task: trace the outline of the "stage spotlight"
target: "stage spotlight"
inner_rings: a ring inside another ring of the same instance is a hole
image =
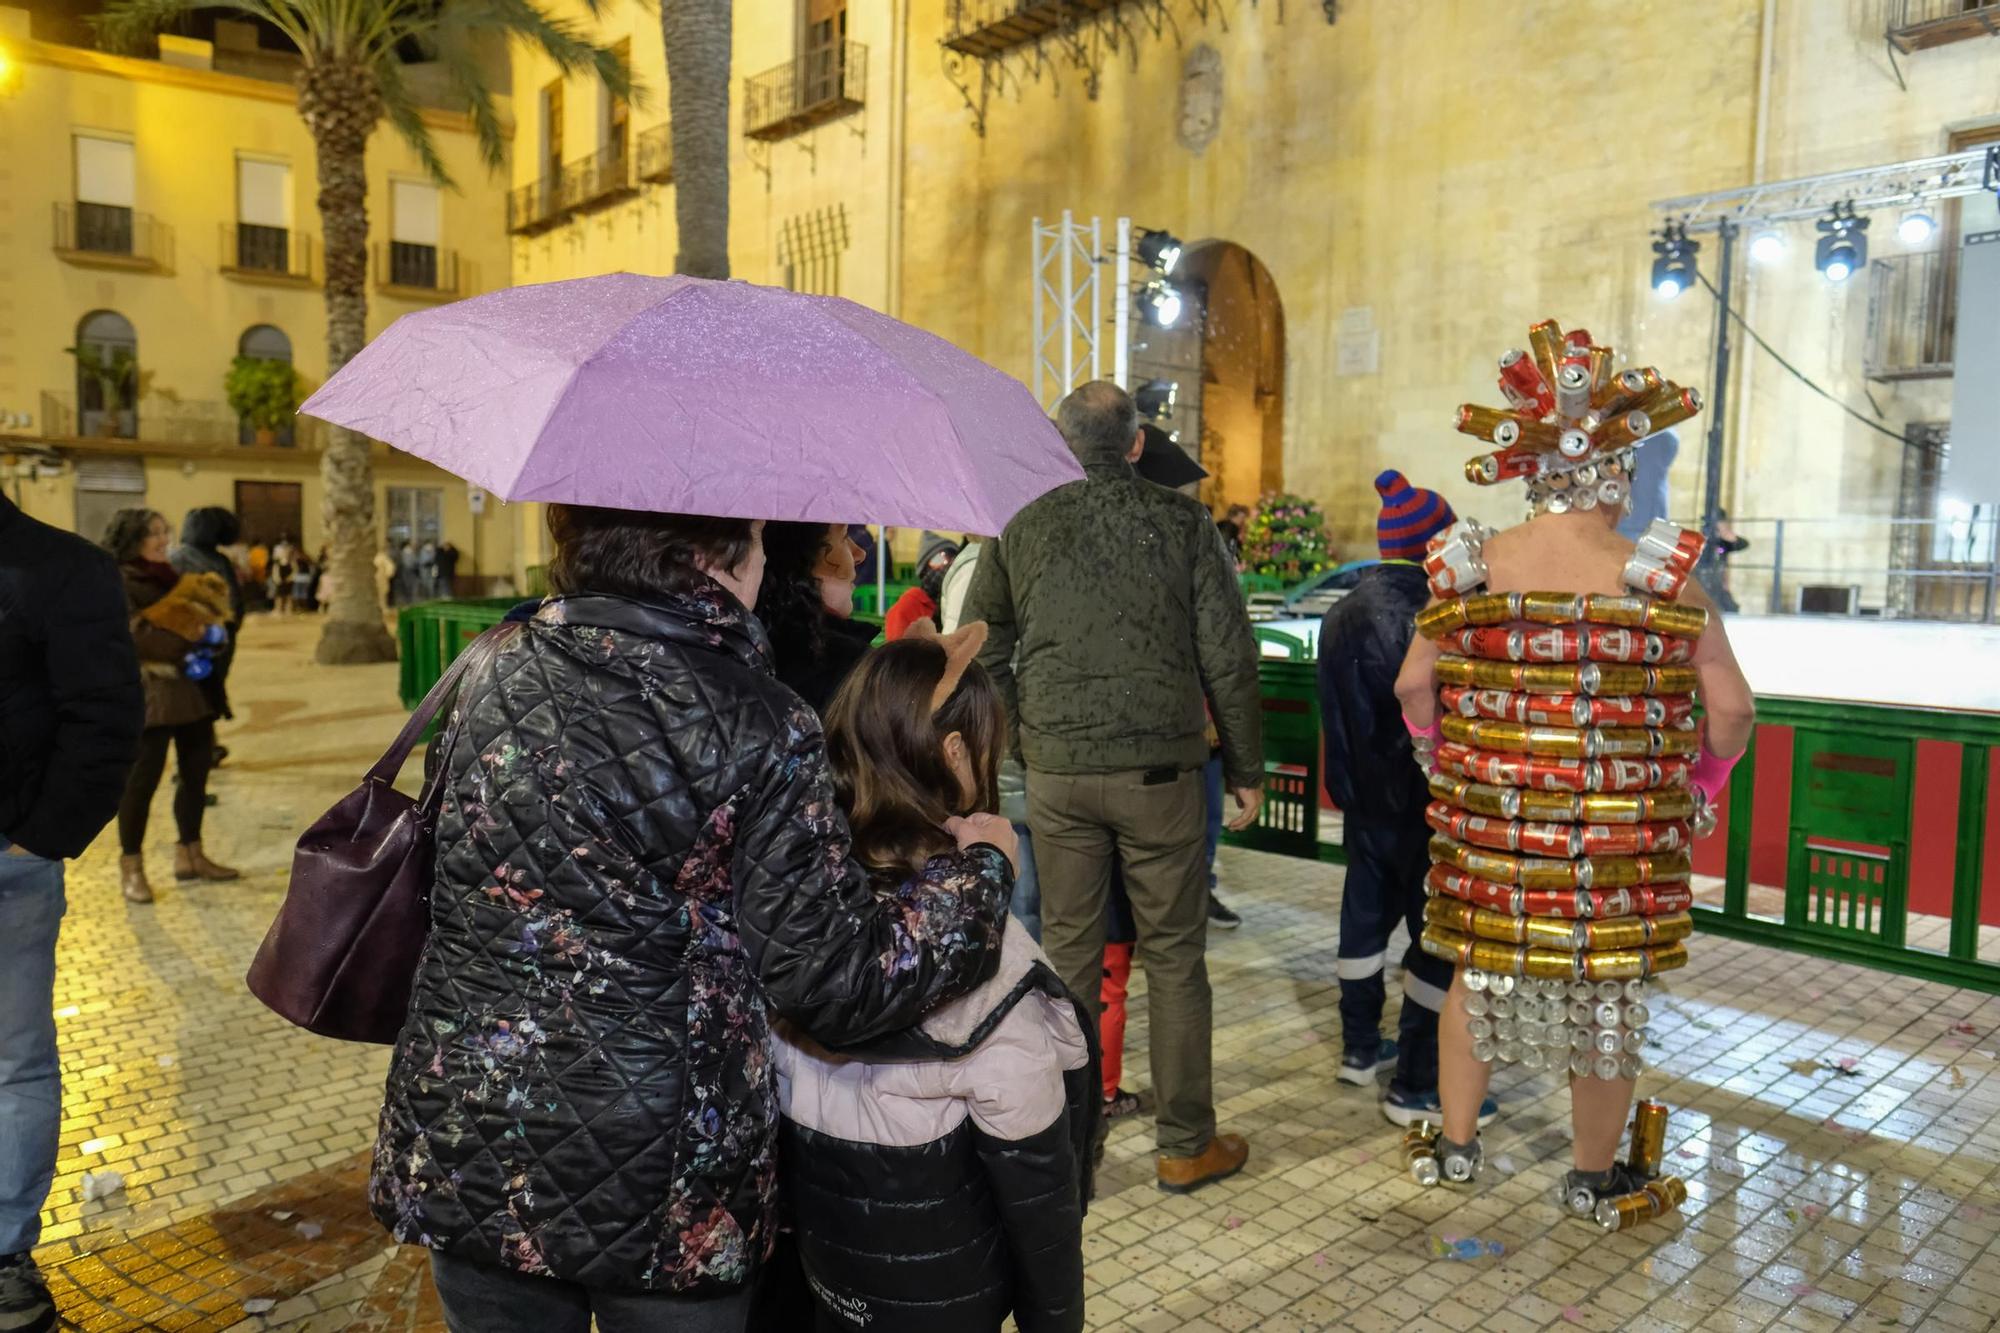
[[[1830,282],[1843,283],[1865,265],[1867,260],[1866,234],[1870,220],[1857,217],[1851,204],[1835,205],[1829,217],[1820,220],[1816,225],[1821,235],[1816,245],[1815,266]]]
[[[1177,267],[1183,252],[1182,242],[1165,230],[1147,229],[1140,232],[1137,240],[1136,251],[1141,262],[1162,274],[1170,276]]]
[[[1899,222],[1897,232],[1899,240],[1906,246],[1915,247],[1927,244],[1935,235],[1937,228],[1934,218],[1921,208],[1903,214]]]
[[[1687,239],[1684,228],[1669,223],[1653,243],[1653,249],[1656,255],[1652,271],[1652,287],[1662,299],[1672,300],[1695,283],[1694,255],[1699,251],[1699,243]]]
[[[1155,420],[1172,413],[1177,405],[1178,381],[1150,379],[1138,387],[1133,396],[1138,411],[1144,417]]]
[[[1787,246],[1784,234],[1774,229],[1765,229],[1757,234],[1751,241],[1749,251],[1752,261],[1761,264],[1771,264],[1783,259]]]
[[[1163,280],[1156,279],[1145,286],[1139,293],[1140,307],[1147,321],[1157,327],[1170,328],[1177,324],[1183,312],[1183,299],[1178,289]]]

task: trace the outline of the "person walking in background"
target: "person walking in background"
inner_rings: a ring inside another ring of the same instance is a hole
[[[1620,537],[1636,542],[1656,521],[1671,518],[1670,472],[1677,458],[1680,440],[1677,431],[1670,429],[1648,436],[1635,453],[1630,508],[1615,526]]]
[[[443,596],[439,589],[436,544],[427,539],[418,551],[418,584],[421,598],[425,600],[435,599]]]
[[[266,607],[270,605],[268,586],[270,555],[269,549],[262,541],[249,546],[246,555],[247,577],[244,584],[250,596]]]
[[[318,572],[312,561],[301,552],[295,558],[293,569],[291,594],[295,609],[304,613],[316,609],[313,598]]]
[[[378,598],[385,607],[393,607],[398,604],[396,593],[397,562],[393,553],[393,547],[387,547],[374,553],[373,562]]]
[[[1005,823],[988,815],[953,821],[923,873],[882,894],[850,850],[818,717],[772,676],[763,629],[752,615],[764,566],[760,522],[551,504],[550,597],[526,625],[502,631],[458,689],[454,727],[433,760],[441,787],[428,941],[389,1069],[368,1195],[375,1217],[401,1241],[426,1245],[447,1323],[457,1333],[587,1333],[590,1327],[739,1333],[779,1225],[778,1111],[769,1022],[782,1017],[814,1041],[852,1046],[907,1029],[988,977],[999,960],[1010,872]]]
[[[211,860],[202,849],[202,829],[215,741],[215,713],[200,684],[213,670],[212,652],[228,645],[229,592],[220,577],[207,573],[180,574],[165,558],[172,531],[164,518],[150,509],[125,509],[112,516],[103,545],[117,561],[123,579],[131,638],[140,661],[145,703],[145,727],[118,812],[121,892],[130,903],[150,903],[155,898],[145,869],[144,842],[152,801],[162,778],[169,747],[175,751],[178,781],[172,805],[177,831],[173,876],[178,880],[231,881],[241,872]]]
[[[1238,810],[1231,827],[1245,827],[1257,816],[1263,779],[1257,651],[1228,555],[1208,513],[1197,501],[1138,479],[1131,466],[1145,445],[1131,396],[1111,383],[1093,382],[1071,393],[1058,408],[1057,425],[1087,474],[1027,505],[982,553],[963,614],[989,623],[991,635],[980,659],[1000,687],[1028,777],[1028,809],[1041,881],[1045,944],[1069,990],[1097,1005],[1103,971],[1106,904],[1114,855],[1123,867],[1137,927],[1137,957],[1146,970],[1160,1187],[1183,1192],[1241,1170],[1249,1151],[1241,1136],[1217,1134],[1212,1085],[1212,1003],[1206,967],[1207,904],[1202,767],[1208,759],[1203,703],[1213,709]]]
[[[229,593],[229,619],[223,624],[229,639],[210,653],[211,672],[198,683],[214,717],[221,720],[233,719],[226,686],[233,663],[236,642],[247,610],[237,569],[223,548],[236,543],[241,529],[235,512],[218,506],[192,509],[184,518],[179,545],[172,551],[171,564],[182,574],[211,574],[224,581]],[[220,764],[223,748],[216,746],[216,762]]]
[[[823,712],[846,677],[876,638],[876,626],[853,620],[859,549],[845,524],[771,522],[764,528],[766,562],[756,610],[768,633],[773,664],[778,680],[798,693],[816,712]]]
[[[889,642],[902,638],[917,620],[928,620],[934,628],[941,628],[940,603],[944,579],[961,551],[960,544],[935,533],[925,532],[920,549],[916,572],[918,584],[906,590],[888,612],[884,620],[884,635]]]
[[[144,703],[119,571],[111,558],[87,541],[27,517],[0,490],[0,1328],[36,1333],[56,1328],[57,1310],[32,1258],[57,1161],[61,1115],[60,1076],[53,994],[59,928],[66,909],[64,860],[80,855],[116,812],[144,720]]]
[[[1436,1028],[1454,968],[1420,949],[1430,833],[1425,813],[1431,795],[1401,720],[1394,685],[1414,632],[1414,617],[1430,599],[1423,561],[1428,541],[1457,521],[1449,504],[1436,491],[1413,487],[1401,473],[1390,469],[1374,479],[1380,503],[1376,534],[1382,562],[1362,571],[1353,589],[1326,611],[1319,636],[1318,685],[1323,722],[1326,786],[1342,815],[1342,844],[1348,857],[1340,910],[1337,971],[1344,1050],[1337,1078],[1354,1086],[1373,1087],[1380,1068],[1394,1068],[1383,1110],[1397,1124],[1439,1120]],[[1411,940],[1403,958],[1403,1000],[1397,1040],[1383,1040],[1379,1028],[1386,1000],[1385,971],[1389,939],[1398,921],[1406,923]],[[1488,1100],[1481,1123],[1498,1111]]]
[[[1224,541],[1233,563],[1240,563],[1243,536],[1251,516],[1249,508],[1240,504],[1233,504],[1228,507],[1224,517],[1215,524]]]
[[[461,554],[456,545],[447,540],[436,549],[435,559],[437,588],[435,595],[441,598],[452,598],[457,596],[457,577]]]
[[[998,970],[976,990],[934,1011],[891,1049],[830,1053],[785,1023],[777,1025],[774,1051],[783,1116],[781,1181],[823,1326],[877,1333],[997,1333],[1010,1312],[1021,1330],[1082,1330],[1084,1310],[1082,1233],[1098,1098],[1084,1006],[1066,990],[1017,921],[1007,926]],[[951,816],[993,811],[1006,722],[997,691],[973,659],[986,627],[970,623],[943,640],[922,621],[910,635],[864,657],[827,710],[827,745],[836,787],[852,825],[854,855],[869,870],[877,895],[885,896],[953,850],[943,826]]]
[[[268,572],[267,595],[277,614],[288,615],[293,611],[293,578],[299,553],[287,538],[282,538],[273,549]]]
[[[396,601],[398,605],[413,603],[425,599],[419,554],[413,542],[407,539],[401,543],[396,556],[397,565],[396,576],[398,587]]]

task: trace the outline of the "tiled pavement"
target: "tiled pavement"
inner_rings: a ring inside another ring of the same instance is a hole
[[[1558,1214],[1549,1196],[1567,1155],[1566,1096],[1551,1077],[1502,1072],[1503,1119],[1486,1134],[1491,1173],[1472,1194],[1418,1190],[1399,1174],[1395,1135],[1366,1095],[1333,1080],[1339,1035],[1333,974],[1339,869],[1225,851],[1224,884],[1245,925],[1213,939],[1217,1091],[1224,1124],[1252,1137],[1252,1166],[1241,1178],[1185,1198],[1152,1189],[1147,1127],[1125,1122],[1115,1132],[1086,1237],[1092,1328],[1150,1330],[1374,1330],[1988,1328],[2000,1325],[2000,999],[1704,936],[1655,1025],[1659,1066],[1641,1085],[1674,1108],[1667,1160],[1691,1190],[1683,1215],[1610,1238]],[[296,1033],[247,997],[240,976],[278,900],[294,832],[353,782],[398,724],[392,668],[315,668],[306,625],[256,620],[245,633],[210,845],[250,873],[242,885],[179,887],[166,875],[166,791],[155,821],[156,906],[128,908],[115,892],[115,848],[102,842],[73,867],[57,997],[67,1085],[62,1155],[41,1257],[72,1328],[384,1330],[438,1327],[421,1251],[395,1250],[369,1220],[358,1196],[384,1055]],[[1469,1261],[1436,1257],[1439,1239],[1498,1241],[1504,1252]],[[1136,994],[1127,1066],[1144,1086],[1145,1008]],[[122,1172],[124,1189],[84,1204],[84,1173]]]

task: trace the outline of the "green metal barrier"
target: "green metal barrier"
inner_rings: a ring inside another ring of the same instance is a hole
[[[1295,661],[1305,659],[1310,656],[1306,642],[1296,636],[1280,631],[1262,626],[1253,626],[1253,635],[1260,644],[1268,643],[1285,650],[1287,660]]]
[[[906,582],[889,582],[883,590],[887,602],[877,605],[877,586],[871,583],[857,585],[854,594],[854,609],[857,617],[879,621],[886,616],[887,611],[913,584]]]
[[[1266,776],[1264,802],[1255,825],[1239,833],[1224,832],[1224,841],[1231,845],[1309,859],[1345,864],[1345,852],[1339,845],[1322,843],[1320,836],[1322,747],[1315,661],[1265,658],[1259,663]]]
[[[512,597],[422,602],[398,609],[399,670],[399,695],[405,707],[413,709],[426,695],[452,661],[483,631],[502,622],[507,612],[523,599]]]
[[[1758,698],[1757,722],[1793,728],[1793,754],[1782,923],[1754,916],[1748,912],[1757,749],[1755,740],[1731,776],[1723,906],[1692,909],[1702,930],[2000,994],[2000,965],[1978,958],[1990,749],[2000,743],[2000,716],[1783,698]],[[1945,954],[1908,944],[1910,854],[1915,822],[1917,742],[1948,742],[1960,746],[1960,774],[1949,936]]]

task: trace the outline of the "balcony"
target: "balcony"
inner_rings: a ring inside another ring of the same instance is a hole
[[[1869,265],[1869,299],[1863,367],[1868,379],[1885,382],[1943,378],[1953,375],[1954,277],[1947,253],[1930,251],[1875,258]]]
[[[866,83],[866,47],[859,42],[827,42],[807,50],[797,59],[745,80],[744,134],[751,139],[772,140],[788,137],[863,107]]]
[[[219,230],[220,271],[236,280],[271,285],[306,287],[314,284],[313,245],[310,237],[293,229],[239,222],[222,224]]]
[[[170,272],[173,254],[173,230],[149,214],[139,213],[128,207],[79,202],[53,205],[53,250],[60,259],[79,266],[143,272]]]
[[[985,59],[1033,42],[1053,32],[1073,27],[1079,19],[1119,7],[1125,0],[948,0],[944,46],[968,56]]]
[[[382,295],[411,300],[448,301],[463,296],[457,252],[423,244],[393,241],[374,245],[372,256],[375,287]]]
[[[664,123],[642,132],[638,141],[637,163],[639,180],[648,183],[665,183],[671,181],[673,168],[673,149],[670,124]]]
[[[538,233],[559,224],[567,214],[562,202],[561,179],[545,177],[511,190],[507,197],[507,229],[511,234],[524,235]]]
[[[43,391],[40,396],[40,436],[49,442],[61,444],[98,439],[126,441],[128,452],[156,450],[174,456],[193,457],[208,454],[236,454],[243,446],[243,423],[225,402],[166,398],[151,394],[144,400],[142,414],[129,409],[121,414],[120,429],[110,430],[92,419],[101,415],[87,408],[79,417],[74,393]],[[324,447],[326,424],[309,417],[295,417],[283,436],[291,436],[292,444],[271,447],[317,450]]]
[[[1910,53],[1983,36],[2000,36],[2000,0],[1889,0],[1887,39],[1899,51]]]
[[[567,211],[586,211],[611,205],[637,193],[637,186],[633,179],[631,156],[623,144],[612,144],[589,156],[566,164],[563,169],[561,186],[562,204]]]

